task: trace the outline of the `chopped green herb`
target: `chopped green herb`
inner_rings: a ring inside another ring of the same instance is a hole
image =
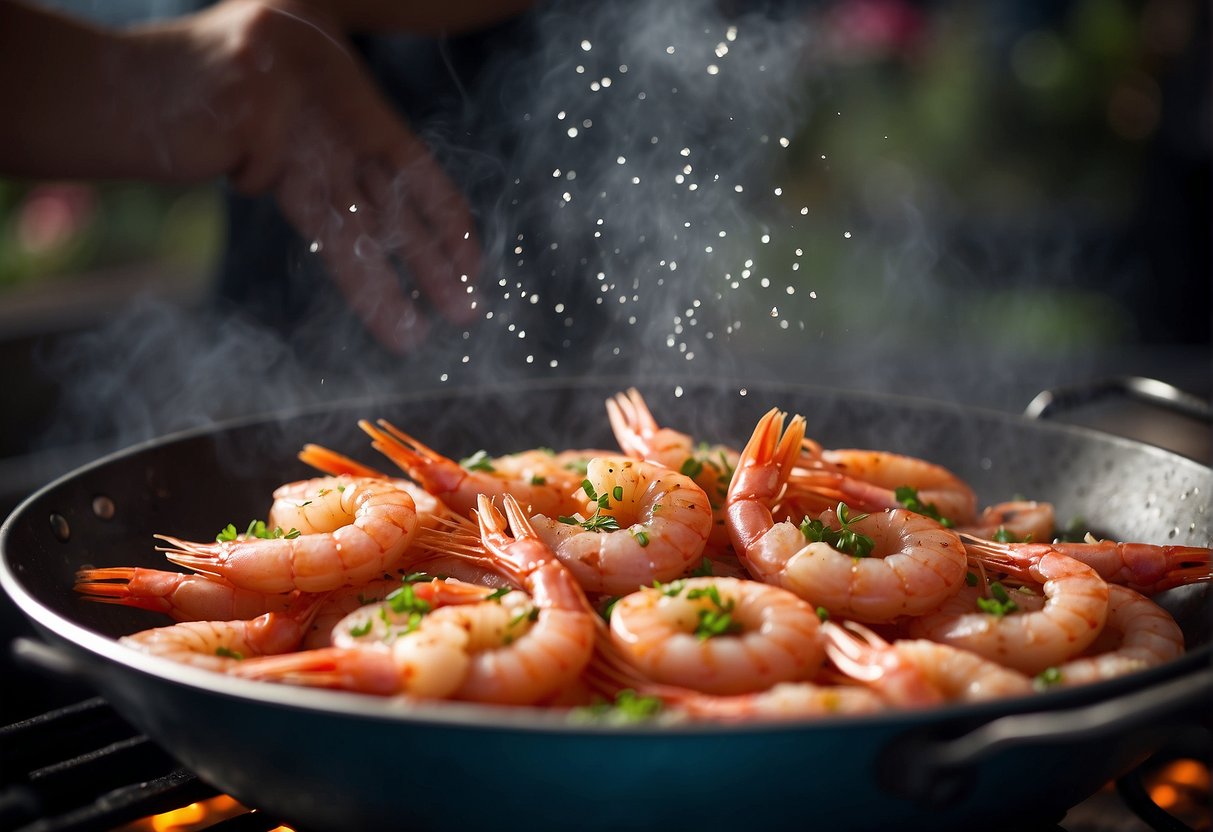
[[[836,530],[825,525],[822,521],[805,519],[799,528],[807,541],[825,543],[838,551],[857,557],[866,557],[870,555],[875,546],[875,540],[851,528],[851,524],[858,522],[866,518],[866,513],[851,518],[849,509],[845,504],[840,502],[835,510],[840,523],[840,528]]]
[[[705,556],[698,566],[693,569],[689,574],[693,577],[710,577],[714,574],[711,560]]]
[[[977,606],[981,611],[998,617],[1002,617],[1018,610],[1018,605],[1013,601],[1003,585],[998,582],[992,582],[989,586],[992,598],[977,598]]]
[[[468,470],[477,471],[482,471],[492,473],[496,471],[492,464],[492,459],[484,449],[476,451],[473,455],[460,461],[460,465]]]
[[[402,583],[408,584],[426,582],[432,580],[432,576],[427,573],[422,571],[405,574],[402,578]]]
[[[588,722],[629,723],[649,720],[659,715],[662,711],[664,706],[661,700],[656,697],[638,695],[634,690],[624,689],[617,693],[613,702],[599,699],[591,705],[573,709],[569,714],[574,721]]]
[[[283,538],[292,539],[299,537],[302,533],[293,527],[285,533],[279,526],[270,531],[265,522],[260,520],[252,520],[248,525],[244,534],[244,538],[273,539]],[[216,542],[228,542],[238,540],[240,536],[233,524],[229,523],[216,537]]]
[[[388,594],[385,599],[389,607],[397,614],[416,613],[423,615],[429,612],[432,608],[430,603],[418,597],[412,584],[404,584],[403,586]]]
[[[955,524],[949,519],[942,516],[934,503],[926,504],[920,500],[917,489],[907,485],[898,487],[894,491],[895,500],[908,510],[932,518],[945,527],[951,527]]]
[[[241,652],[233,650],[221,645],[215,649],[215,655],[220,657],[231,658],[239,661],[244,659],[244,656]]]
[[[600,512],[609,507],[610,495],[597,493],[589,479],[585,479],[582,483],[582,488],[591,502],[596,503],[594,513],[589,517],[584,519],[579,515],[557,517],[559,522],[571,525],[579,525],[587,531],[600,532],[611,532],[621,530],[617,520],[613,515],[605,515]],[[623,491],[621,486],[616,486],[614,492],[617,501],[622,499]]]
[[[818,606],[816,609],[817,617],[823,622],[828,621],[830,616],[829,612],[826,608],[822,606]]]
[[[1005,526],[1000,525],[992,537],[994,541],[1002,543],[1023,543],[1030,542],[1032,535],[1029,533],[1020,538],[1007,530]]]
[[[693,589],[687,592],[687,598],[691,600],[707,598],[717,609],[701,609],[698,614],[699,620],[694,633],[701,641],[712,637],[740,632],[741,626],[733,620],[731,614],[735,607],[735,601],[731,598],[726,604],[722,599],[716,586],[710,585],[706,587]]]
[[[500,602],[501,598],[510,593],[511,589],[508,587],[500,587],[485,597],[485,601],[495,601]]]
[[[533,475],[530,480],[530,484],[533,486],[540,486],[545,485],[547,481],[546,477],[538,475]]]
[[[635,525],[630,528],[629,531],[641,547],[647,547],[650,541],[649,535],[647,529],[640,525]]]
[[[229,523],[215,538],[217,542],[227,542],[236,540],[238,536],[238,533],[234,524]]]
[[[351,636],[357,638],[367,635],[372,630],[372,623],[369,619],[360,624],[350,627],[349,632]]]
[[[1063,676],[1059,667],[1049,667],[1034,677],[1033,684],[1036,690],[1041,691],[1060,684],[1063,680]]]
[[[318,491],[318,496],[323,497],[329,493],[332,489],[324,488]]]
[[[347,486],[343,485],[338,485],[336,488],[339,493],[343,493]]]
[[[609,621],[615,605],[621,600],[622,596],[615,596],[608,598],[600,613],[604,620]]]
[[[661,592],[665,597],[675,597],[680,594],[685,588],[686,580],[677,580],[664,584],[654,578],[652,586]]]
[[[703,470],[703,463],[693,457],[688,457],[681,465],[679,471],[683,475],[693,479],[699,477]]]
[[[965,577],[965,581],[967,586],[974,587],[978,585],[978,578],[977,574],[971,571],[967,571]]]

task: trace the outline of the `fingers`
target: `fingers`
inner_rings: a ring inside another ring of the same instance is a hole
[[[353,164],[346,155],[328,159],[321,172],[311,166],[301,170],[297,165],[287,174],[276,194],[287,219],[316,246],[334,282],[353,311],[379,343],[396,354],[406,353],[420,345],[428,333],[429,325],[414,302],[407,296],[391,260],[390,251],[375,232],[375,220],[369,207],[372,201],[356,183]]]

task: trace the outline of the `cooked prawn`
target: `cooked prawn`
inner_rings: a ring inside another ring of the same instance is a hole
[[[753,581],[703,576],[645,588],[620,598],[614,605],[609,619],[613,644],[647,677],[660,683],[679,686],[713,694],[739,694],[764,690],[777,683],[810,679],[821,667],[825,651],[818,635],[819,618],[815,609],[786,590]]]
[[[728,518],[735,549],[746,567],[758,579],[790,590],[811,604],[824,607],[830,614],[867,622],[889,621],[901,615],[918,615],[936,608],[964,584],[967,557],[958,537],[929,518],[903,510],[888,510],[851,519],[829,510],[820,517],[821,526],[865,535],[873,545],[867,557],[841,551],[825,540],[810,542],[807,532],[789,522],[776,523],[771,512],[799,448],[805,422],[797,415],[783,432],[784,414],[772,409],[759,422],[740,459],[729,498]]]
[[[971,524],[956,526],[955,531],[959,534],[967,534],[984,539],[995,540],[1010,538],[1021,541],[1049,542],[1056,528],[1054,507],[1051,503],[1021,500],[999,503],[986,508]]]
[[[954,525],[971,524],[976,516],[976,495],[968,485],[952,472],[942,466],[906,455],[874,450],[843,449],[822,451],[820,461],[807,467],[799,466],[790,474],[785,504],[796,508],[798,516],[810,516],[827,507],[844,502],[856,510],[872,512],[893,508],[908,508]],[[917,502],[899,498],[898,490],[910,488]]]
[[[526,589],[479,602],[431,608],[412,599],[403,618],[391,619],[382,633],[367,630],[370,642],[248,662],[236,671],[241,675],[294,683],[335,687],[382,694],[404,693],[431,698],[449,698],[504,704],[532,704],[548,699],[575,682],[590,660],[598,619],[571,575],[537,537],[517,503],[508,495],[503,501],[514,535],[507,534],[505,518],[483,497],[478,514],[483,545],[502,570]],[[367,611],[359,611],[356,631],[365,630]]]
[[[1089,537],[1088,542],[1079,543],[1061,542],[1051,544],[1053,549],[1093,567],[1106,581],[1128,587],[1144,594],[1152,594],[1183,585],[1213,581],[1213,562],[1210,548],[1178,545],[1159,545],[1096,539]],[[1029,544],[1008,544],[1021,549]]]
[[[682,692],[662,691],[657,696],[665,705],[687,714],[692,718],[727,722],[740,721],[773,721],[863,714],[877,712],[886,709],[886,703],[875,693],[864,687],[856,685],[826,685],[807,682],[783,682],[763,691],[746,694],[723,696],[713,696],[691,691]]]
[[[220,672],[233,672],[248,658],[285,653],[297,649],[313,616],[325,598],[322,594],[301,596],[291,608],[282,612],[270,612],[250,620],[214,621],[191,621],[142,631],[119,639],[120,643],[149,654],[190,665]]]
[[[976,605],[969,593],[960,593],[933,613],[908,621],[909,634],[969,650],[1011,668],[1033,675],[1049,667],[1058,665],[1085,650],[1098,636],[1106,621],[1109,594],[1108,585],[1091,567],[1048,547],[1026,553],[1017,547],[986,542],[982,545],[969,543],[969,553],[983,569],[995,569],[1040,587],[1045,600],[1040,610],[986,611]]]
[[[79,570],[76,576],[75,591],[82,593],[85,600],[135,607],[165,614],[177,621],[226,621],[252,618],[270,612],[283,612],[294,598],[292,593],[272,594],[241,589],[222,579],[201,575],[133,567],[109,567]]]
[[[1103,631],[1086,655],[1066,662],[1057,669],[1056,682],[1064,686],[1079,685],[1111,678],[1164,663],[1180,656],[1184,651],[1184,634],[1168,612],[1138,592],[1123,586],[1110,585],[1108,615]]]
[[[965,650],[924,639],[899,639],[890,643],[868,628],[851,622],[842,625],[830,624],[823,628],[828,640],[827,651],[837,667],[850,676],[878,686],[879,690],[896,692],[890,697],[895,704],[921,704],[921,689],[907,696],[905,685],[889,685],[885,678],[892,668],[901,672],[910,667],[947,701],[977,701],[1032,693],[1032,680],[1024,674]]]
[[[580,473],[555,462],[553,454],[538,450],[503,457],[479,459],[465,466],[439,453],[388,422],[380,419],[377,426],[363,420],[358,424],[373,440],[373,447],[384,454],[428,491],[464,517],[476,507],[479,494],[500,498],[508,493],[535,512],[560,515],[575,511],[576,500],[570,496],[581,483]]]
[[[583,488],[586,499],[571,515],[556,519],[539,513],[530,519],[535,531],[571,571],[586,592],[624,594],[641,586],[678,577],[700,561],[712,524],[712,512],[705,492],[688,477],[655,464],[620,457],[600,458],[590,460]]]
[[[222,577],[238,587],[266,593],[285,592],[297,588],[311,593],[364,583],[394,569],[410,545],[417,530],[417,517],[413,497],[388,481],[373,479],[351,479],[346,487],[338,491],[348,522],[335,531],[269,539],[241,537],[235,540],[207,543],[190,542],[157,534],[169,547],[160,547],[170,561],[208,575]]]
[[[738,456],[738,451],[720,444],[697,443],[690,435],[658,424],[638,390],[631,388],[624,393],[617,394],[606,402],[609,421],[621,450],[629,457],[654,463],[689,476],[704,490],[713,509],[713,527],[709,542],[710,548],[728,547],[728,532],[723,509],[729,486]]]

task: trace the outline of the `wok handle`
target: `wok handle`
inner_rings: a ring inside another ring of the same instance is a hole
[[[1213,695],[1213,668],[1202,669],[1133,692],[1081,707],[1012,715],[998,718],[958,737],[942,739],[925,732],[911,731],[892,741],[877,758],[877,776],[883,790],[926,806],[944,807],[963,798],[979,764],[1006,751],[1044,746],[1060,747],[1116,737],[1119,743],[1134,734],[1156,734],[1181,728],[1191,720],[1207,719]]]
[[[1213,407],[1201,398],[1160,380],[1135,376],[1120,376],[1093,382],[1057,387],[1043,391],[1036,395],[1025,409],[1024,414],[1029,419],[1044,419],[1063,411],[1070,410],[1117,395],[1122,396],[1207,423],[1213,423]]]

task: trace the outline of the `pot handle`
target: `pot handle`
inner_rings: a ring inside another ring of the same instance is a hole
[[[1056,387],[1038,393],[1024,410],[1024,416],[1031,419],[1044,419],[1063,411],[1071,410],[1113,396],[1119,395],[1203,422],[1213,423],[1213,407],[1201,398],[1163,381],[1139,376],[1118,376],[1094,382]]]
[[[985,760],[1012,749],[1063,745],[1110,737],[1125,737],[1131,733],[1182,727],[1189,713],[1196,719],[1206,718],[1213,693],[1213,668],[1203,669],[1158,684],[1081,707],[1012,715],[998,718],[956,738],[941,739],[925,731],[909,731],[891,742],[877,757],[877,777],[882,789],[899,797],[929,806],[944,807],[964,797],[977,766]]]

